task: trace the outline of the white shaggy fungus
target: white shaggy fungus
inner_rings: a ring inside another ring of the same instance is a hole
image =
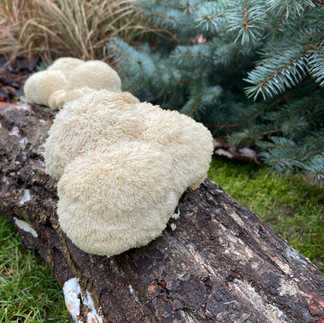
[[[99,90],[103,89],[115,92],[121,92],[121,81],[118,74],[107,64],[101,61],[94,60],[86,61],[74,58],[65,57],[58,59],[44,71],[34,73],[26,82],[24,90],[26,96],[31,102],[49,106],[54,109],[62,108],[65,103],[79,98],[84,95],[94,90]],[[139,102],[133,97],[133,102]],[[129,92],[126,96],[132,96]]]
[[[137,141],[129,142],[125,141],[111,146],[103,151],[94,150],[82,155],[67,166],[58,185],[59,202],[57,210],[61,227],[75,245],[87,252],[102,255],[115,255],[135,247],[144,246],[160,235],[174,211],[181,193],[172,190],[172,163],[169,156],[156,150],[151,144]]]
[[[64,90],[58,90],[51,94],[51,95],[48,100],[48,105],[51,109],[56,110],[60,107],[56,104],[57,100],[60,96],[65,94],[66,91]]]
[[[159,107],[153,106],[149,103],[141,103],[136,106],[141,109],[145,117],[146,126],[144,131],[141,136],[142,140],[154,143],[157,149],[160,149],[171,156],[173,158],[175,185],[179,191],[188,187],[197,188],[204,179],[206,178],[213,150],[212,137],[208,129],[188,116],[181,114],[176,111],[163,110]]]
[[[46,172],[59,180],[58,185],[59,200],[57,211],[61,228],[77,246],[86,252],[102,255],[115,255],[135,247],[144,246],[161,234],[174,211],[181,195],[188,187],[197,188],[206,177],[213,150],[212,137],[209,131],[201,124],[188,117],[177,112],[164,110],[149,103],[142,103],[130,93],[121,91],[121,82],[117,73],[102,61],[83,61],[71,58],[63,58],[54,62],[46,71],[37,73],[30,77],[25,86],[26,96],[33,102],[48,105],[53,109],[64,107],[56,116],[45,145]],[[53,82],[51,75],[61,78],[63,82]]]
[[[112,69],[109,65],[101,61],[88,61],[80,65],[73,69],[69,77],[69,89],[75,89],[87,86],[96,90],[106,89],[107,90],[117,92],[121,92],[121,81],[117,72]]]
[[[35,73],[28,78],[25,84],[24,88],[24,92],[26,96],[31,102],[42,105],[48,105],[49,98],[54,92],[65,89],[68,85],[68,82],[64,75],[61,71],[57,70],[49,71],[46,70]]]
[[[59,201],[57,210],[62,229],[75,244],[83,250],[91,253],[103,255],[115,255],[134,247],[144,246],[162,233],[168,220],[174,213],[178,200],[187,187],[199,184],[206,176],[213,148],[211,134],[205,127],[189,118],[176,112],[166,111],[147,103],[132,103],[126,100],[123,93],[114,93],[103,90],[92,92],[78,100],[67,103],[57,115],[45,145],[46,172],[60,180],[58,186]]]
[[[143,115],[137,111],[128,95],[123,93],[118,93],[101,90],[86,95],[75,101],[68,102],[62,110],[57,115],[49,132],[49,136],[46,142],[44,155],[46,162],[46,170],[48,174],[58,179],[62,176],[65,166],[78,156],[86,152],[102,147],[108,149],[110,145],[118,141],[127,141],[136,140],[139,134],[143,132],[145,119]]]
[[[117,93],[101,90],[85,95],[79,100],[67,103],[64,108],[56,117],[45,146],[46,171],[52,176],[59,179],[63,173],[65,166],[78,156],[90,150],[102,147],[106,147],[118,141],[127,141],[138,140],[152,143],[157,150],[162,150],[172,158],[174,176],[176,180],[174,184],[177,190],[184,190],[188,187],[197,187],[205,179],[211,158],[213,148],[211,133],[201,124],[196,122],[192,119],[175,111],[167,111],[147,103],[131,104],[131,101],[125,101],[124,93]]]
[[[78,66],[86,62],[80,59],[69,57],[63,57],[54,61],[53,64],[50,65],[47,70],[60,70],[65,76],[68,80],[70,74],[74,68],[75,69]]]
[[[62,108],[64,104],[70,101],[72,101],[80,98],[86,94],[87,94],[92,92],[96,90],[90,88],[86,86],[82,87],[83,88],[73,90],[65,91],[66,90],[57,91],[52,94],[49,99],[48,105],[54,110],[59,109],[57,108]]]

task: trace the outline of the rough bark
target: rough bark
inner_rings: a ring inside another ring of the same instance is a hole
[[[145,247],[132,250],[112,258],[87,254],[73,245],[60,229],[56,213],[57,194],[55,180],[46,175],[41,150],[54,115],[49,108],[16,104],[0,108],[0,210],[17,228],[27,246],[39,254],[54,272],[60,285],[75,277],[79,279],[82,292],[65,290],[68,309],[81,322],[91,321],[118,322],[324,322],[324,277],[312,263],[297,252],[254,214],[225,193],[219,186],[208,179],[195,191],[189,190],[184,193],[179,203],[180,219],[169,221],[178,227],[173,231],[170,224],[160,237]],[[94,304],[94,309],[89,301],[90,294]]]

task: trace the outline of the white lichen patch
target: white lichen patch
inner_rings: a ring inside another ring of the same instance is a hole
[[[27,189],[22,190],[24,191],[22,198],[19,200],[18,205],[21,206],[25,204],[27,202],[31,200],[31,198],[30,191]]]
[[[249,260],[253,258],[254,257],[254,253],[251,248],[250,248],[246,245],[244,249],[245,253],[247,256]]]
[[[294,296],[299,293],[299,291],[295,283],[293,282],[290,283],[290,284],[283,280],[282,279],[279,287],[278,290],[280,296],[288,295],[290,296]]]
[[[84,297],[82,297],[82,303],[87,306],[90,311],[87,315],[87,322],[90,322],[103,323],[103,316],[99,315],[96,311],[90,292],[87,289]]]
[[[179,208],[176,214],[175,212],[172,216],[173,219],[178,220],[180,217],[180,212]]]
[[[80,309],[81,303],[88,308],[89,312],[87,314],[87,322],[103,323],[103,316],[98,314],[96,311],[90,292],[87,289],[84,295],[82,295],[81,288],[79,284],[79,279],[75,277],[70,279],[64,283],[63,290],[65,301],[66,306],[70,314],[75,322],[82,322],[77,318],[80,314]]]
[[[79,295],[81,295],[81,289],[79,285],[79,280],[76,278],[72,278],[70,279],[64,283],[63,290],[65,301],[66,306],[68,310],[68,311],[76,323],[78,320],[77,318],[80,314],[80,300]]]
[[[171,222],[170,226],[172,230],[172,231],[176,230],[176,224],[172,223]]]
[[[306,263],[300,256],[298,252],[294,249],[290,247],[287,247],[286,252],[286,256],[289,258],[294,259],[294,260],[299,262],[303,264],[307,264]]]
[[[15,126],[10,130],[9,135],[20,137],[20,132],[18,127],[16,126]]]
[[[135,293],[133,289],[132,285],[129,285],[129,290],[131,294],[137,303],[141,306],[142,306],[142,304]]]
[[[15,217],[14,216],[14,220],[17,227],[26,232],[30,233],[33,237],[37,238],[38,236],[37,232],[30,226],[30,224],[25,221],[19,219]]]

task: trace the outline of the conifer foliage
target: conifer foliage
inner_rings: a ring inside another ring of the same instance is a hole
[[[213,1],[191,0],[156,0],[152,1],[138,1],[145,15],[155,23],[168,29],[170,33],[157,38],[149,44],[142,44],[135,49],[117,39],[109,41],[108,48],[116,61],[125,89],[144,99],[160,105],[168,109],[176,109],[202,122],[216,135],[227,135],[232,144],[239,147],[252,146],[258,151],[265,162],[280,171],[289,169],[306,171],[317,178],[324,177],[324,14],[322,0],[217,0]]]

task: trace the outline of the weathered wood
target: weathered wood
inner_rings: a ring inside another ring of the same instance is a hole
[[[56,182],[45,174],[41,149],[55,114],[48,108],[17,104],[0,108],[0,210],[17,228],[27,246],[35,250],[51,268],[61,286],[71,278],[78,277],[82,292],[78,321],[85,322],[92,317],[99,321],[102,317],[105,322],[324,322],[324,277],[312,263],[297,252],[254,214],[238,203],[210,180],[206,180],[197,191],[188,190],[182,197],[178,206],[181,215],[179,220],[170,220],[178,226],[174,232],[169,225],[160,237],[145,247],[131,250],[116,257],[93,256],[76,248],[60,229],[56,213]],[[78,316],[78,308],[74,308],[78,290],[68,292],[68,286],[64,285],[69,311]],[[95,318],[91,305],[89,292],[94,303],[97,314]]]

